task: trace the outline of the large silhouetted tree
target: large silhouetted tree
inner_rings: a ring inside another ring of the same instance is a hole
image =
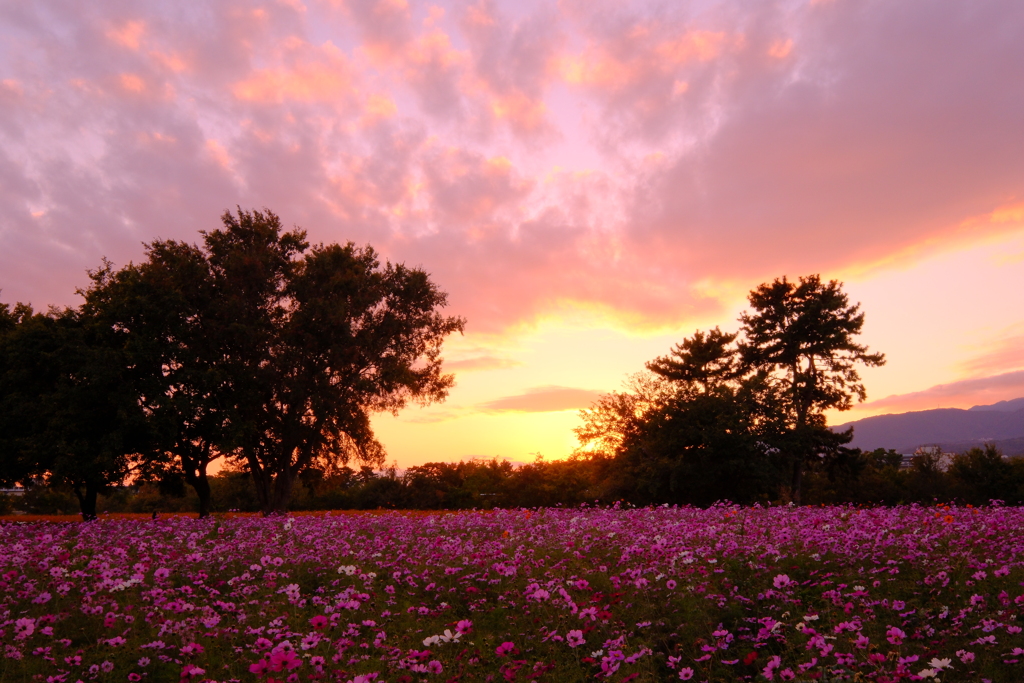
[[[97,308],[108,312],[108,324],[136,338],[127,346],[135,356],[136,387],[163,435],[163,451],[174,455],[193,482],[205,482],[205,465],[220,453],[248,466],[264,514],[286,510],[296,476],[313,464],[327,470],[355,458],[365,464],[382,464],[385,452],[371,430],[370,415],[381,410],[395,413],[410,401],[427,403],[445,398],[454,378],[441,372],[441,347],[445,336],[463,329],[463,319],[440,315],[448,299],[421,269],[380,262],[373,248],[334,244],[310,246],[302,230],[283,231],[278,217],[270,211],[239,211],[222,216],[223,228],[204,233],[201,247],[166,240],[148,245],[148,260],[97,282],[90,295]]]
[[[853,341],[863,328],[864,316],[857,304],[851,304],[838,281],[822,282],[817,274],[791,282],[785,277],[761,285],[749,294],[752,311],[741,315],[743,341],[740,346],[743,362],[775,385],[786,416],[786,431],[779,445],[790,460],[792,498],[798,505],[801,501],[802,477],[807,460],[821,452],[836,448],[852,439],[852,432],[841,436],[827,429],[824,411],[850,409],[854,399],[865,400],[865,389],[857,369],[858,365],[879,366],[885,363],[884,354],[868,352],[868,348]]]

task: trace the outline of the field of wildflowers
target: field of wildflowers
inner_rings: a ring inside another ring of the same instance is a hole
[[[852,680],[1024,681],[1024,637],[1020,617],[1024,599],[1024,509],[899,506],[895,508],[715,506],[709,509],[684,508],[515,510],[450,514],[324,514],[281,518],[115,519],[89,523],[5,522],[0,527],[0,681],[325,681],[393,683],[464,681],[613,681]]]

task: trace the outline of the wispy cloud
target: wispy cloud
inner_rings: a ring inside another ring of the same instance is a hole
[[[1009,329],[1005,333],[992,341],[976,355],[961,363],[965,370],[973,374],[982,374],[1024,368],[1024,323]]]
[[[984,405],[1024,396],[1024,369],[990,376],[971,378],[949,383],[936,385],[922,391],[890,396],[858,406],[858,411],[867,410],[874,412],[905,412],[938,408],[968,408],[974,405]]]
[[[549,385],[529,389],[522,394],[507,396],[480,404],[475,408],[484,412],[551,412],[582,409],[590,407],[604,392],[568,387]]]
[[[467,358],[444,362],[444,370],[447,372],[473,372],[512,368],[524,364],[520,361],[504,357],[492,356],[477,356],[475,357]]]

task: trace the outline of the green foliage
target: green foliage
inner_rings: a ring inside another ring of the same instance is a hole
[[[1024,461],[1017,459],[1011,461],[1003,458],[998,449],[990,444],[980,448],[973,448],[954,458],[949,470],[950,477],[959,484],[957,492],[959,498],[966,502],[978,505],[986,504],[991,500],[1009,501],[1020,498],[1024,485]]]

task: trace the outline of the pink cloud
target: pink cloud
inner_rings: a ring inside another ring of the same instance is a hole
[[[519,395],[508,396],[481,404],[477,408],[486,412],[550,412],[585,409],[589,407],[600,398],[603,392],[552,385],[532,388]]]
[[[1010,329],[1009,333],[995,340],[979,353],[963,363],[964,369],[974,374],[985,374],[1013,369],[1024,368],[1024,333]],[[1018,325],[1017,329],[1023,327]]]
[[[478,356],[469,358],[453,360],[445,360],[444,367],[445,372],[463,373],[468,372],[484,371],[510,368],[522,365],[522,362],[513,359],[495,356]]]
[[[858,411],[869,410],[874,413],[886,413],[905,412],[938,408],[968,408],[975,405],[987,405],[1024,396],[1024,369],[995,375],[971,378],[950,383],[936,385],[922,391],[890,396],[858,406]]]

